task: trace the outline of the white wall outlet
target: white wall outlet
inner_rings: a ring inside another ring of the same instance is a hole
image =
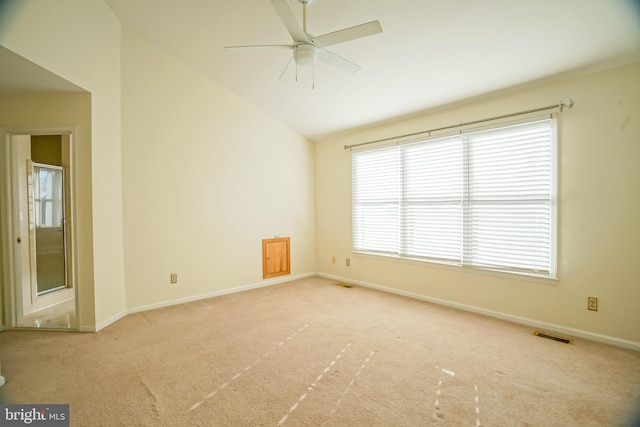
[[[176,273],[172,273],[170,276],[170,283],[172,284],[176,284],[178,280],[177,278],[177,274]]]
[[[346,258],[346,266],[350,266],[350,258]]]

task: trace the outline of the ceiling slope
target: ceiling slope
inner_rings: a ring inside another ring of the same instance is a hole
[[[269,0],[135,0],[106,0],[121,22],[228,89],[313,140],[319,140],[329,135],[533,81],[598,66],[614,65],[640,60],[640,18],[632,0],[565,0],[561,1],[489,0],[482,2],[474,0],[437,1],[433,0],[315,0],[308,8],[308,33],[318,35],[375,20],[381,21],[382,33],[332,46],[330,50],[363,68],[353,75],[321,62],[312,67],[292,67],[279,79],[291,57],[289,50],[247,49],[224,50],[225,46],[263,44],[291,44],[291,37]],[[298,22],[302,24],[302,7],[297,0],[286,0]]]

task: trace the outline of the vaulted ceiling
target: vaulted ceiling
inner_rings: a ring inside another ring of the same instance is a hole
[[[591,67],[640,59],[640,14],[633,7],[635,0],[487,0],[480,2],[476,0],[314,0],[307,8],[308,33],[320,35],[374,20],[381,22],[382,33],[332,46],[328,49],[362,67],[358,73],[351,75],[322,62],[316,64],[315,69],[298,67],[298,82],[293,65],[283,80],[279,79],[291,56],[288,50],[251,49],[228,51],[224,46],[263,44],[290,44],[292,40],[270,0],[106,0],[121,21],[233,92],[312,139],[442,105],[528,82]],[[298,0],[286,0],[298,20],[302,23],[302,6]]]
[[[122,23],[244,99],[312,139],[318,140],[330,135],[526,83],[640,60],[640,12],[637,0],[486,0],[482,2],[475,0],[313,0],[307,9],[308,33],[319,35],[375,20],[381,22],[382,33],[330,46],[330,51],[362,67],[356,74],[349,74],[319,60],[314,67],[288,66],[292,53],[285,49],[224,49],[225,45],[292,44],[292,39],[270,0],[105,0]],[[301,26],[302,6],[298,0],[285,0]],[[0,80],[0,91],[9,87],[4,76]],[[2,61],[15,58],[2,51]]]

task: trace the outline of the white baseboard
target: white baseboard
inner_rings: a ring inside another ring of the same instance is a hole
[[[317,273],[317,276],[329,279],[353,284],[407,297],[467,311],[505,320],[573,337],[578,337],[593,341],[599,342],[633,350],[640,351],[640,343],[578,329],[563,326],[528,318],[495,311],[442,299],[430,297],[423,295],[382,286],[370,283],[322,273]]]
[[[640,351],[640,342],[631,341],[587,331],[563,326],[528,318],[486,309],[423,295],[370,283],[322,273],[308,273],[294,276],[283,276],[247,285],[200,294],[183,298],[130,308],[114,315],[105,320],[98,323],[95,327],[91,325],[79,325],[79,332],[96,332],[101,330],[130,314],[225,295],[278,284],[314,276],[323,277],[329,279],[353,284],[407,297],[480,314],[513,322],[573,337],[577,337],[633,350]],[[5,330],[4,326],[0,324],[0,331]]]
[[[81,325],[79,329],[82,332],[97,332],[116,322],[124,317],[129,314],[127,310],[124,310],[112,316],[107,319],[96,324],[95,328],[90,326],[88,327]]]
[[[287,282],[305,278],[315,276],[315,273],[308,273],[293,276],[287,275],[265,280],[260,282],[221,290],[186,297],[182,298],[155,303],[142,306],[132,307],[109,318],[97,324],[95,328],[86,328],[81,326],[79,331],[95,332],[99,331],[114,323],[124,317],[130,314],[186,303],[220,296],[274,285]]]

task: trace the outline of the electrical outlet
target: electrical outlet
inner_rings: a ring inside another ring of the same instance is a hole
[[[592,297],[588,297],[588,307],[587,305],[588,310],[594,311],[598,311],[598,298]]]
[[[336,262],[336,257],[334,256],[332,256],[332,263],[335,264]]]
[[[350,258],[346,258],[346,266],[350,266]]]
[[[178,280],[177,278],[177,274],[176,273],[172,273],[170,276],[170,283],[172,284],[176,284]]]

